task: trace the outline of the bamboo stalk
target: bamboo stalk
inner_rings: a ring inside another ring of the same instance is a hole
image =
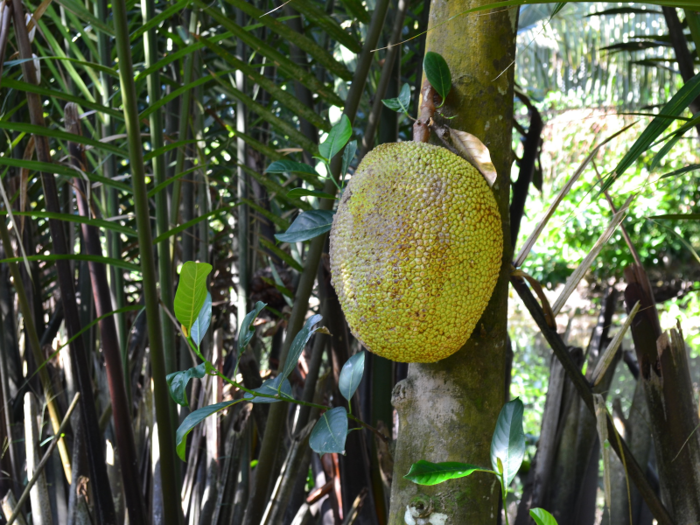
[[[134,202],[139,242],[141,249],[141,264],[143,283],[143,291],[147,316],[152,375],[154,383],[154,392],[160,452],[160,465],[163,499],[167,504],[163,506],[165,523],[175,525],[182,522],[177,484],[176,459],[172,424],[170,416],[171,402],[168,390],[158,296],[156,287],[157,277],[154,256],[152,248],[152,239],[143,155],[139,124],[139,118],[127,18],[127,7],[124,0],[113,0],[112,5],[119,62],[119,72],[122,91],[123,109],[128,140]]]
[[[117,333],[122,354],[122,366],[125,373],[126,390],[128,396],[131,390],[127,348],[127,331],[125,313],[116,314]],[[126,306],[124,294],[124,280],[122,270],[114,266],[110,267],[111,288],[117,310]],[[97,34],[99,58],[100,63],[107,67],[112,67],[111,49],[108,35],[100,30]],[[105,185],[103,191],[103,196],[106,212],[109,217],[119,216],[119,204],[116,190]],[[101,70],[100,75],[102,103],[105,107],[111,107],[111,99],[113,83],[113,78]],[[107,253],[110,258],[120,259],[122,246],[120,236],[107,230]],[[103,168],[103,174],[106,178],[113,179],[118,175],[115,155],[109,155],[104,159]],[[99,117],[102,123],[101,132],[103,138],[115,135],[115,126],[111,116],[102,112]],[[106,20],[108,15],[108,0],[96,0],[95,5],[96,16],[101,20]]]
[[[191,105],[192,90],[189,89],[182,94],[180,109],[180,117],[178,139],[182,141],[186,140],[188,128]],[[170,214],[170,221],[173,226],[179,224],[179,212],[181,192],[181,179],[177,179],[173,184],[172,199]],[[185,57],[184,72],[182,85],[187,85],[192,81],[192,77],[194,65],[194,55],[191,53]],[[184,169],[186,146],[184,145],[177,149],[177,153],[175,167],[175,175],[181,173]],[[193,9],[190,15],[190,34],[194,33],[197,24],[198,16],[198,10]]]
[[[137,466],[138,460],[135,446],[128,399],[126,392],[116,325],[113,316],[107,315],[113,311],[105,265],[88,261],[89,271],[96,312],[99,318],[105,316],[99,323],[100,334],[114,418],[114,431],[119,455],[123,485],[130,523],[136,525],[148,523]],[[98,229],[82,223],[82,232],[85,249],[89,255],[102,256],[102,251]],[[64,116],[67,131],[76,135],[82,135],[78,108],[73,102],[65,106]],[[82,179],[76,179],[76,198],[80,214],[86,218],[90,218],[89,204],[86,198],[87,187]],[[68,146],[72,165],[85,172],[87,165],[84,152],[78,143],[69,142]]]
[[[79,391],[84,400],[80,407],[86,438],[97,519],[102,524],[108,525],[115,522],[114,505],[107,475],[101,436],[98,426],[89,365],[82,337],[76,337],[70,345],[73,364],[76,372]],[[61,298],[64,307],[65,321],[69,337],[73,338],[81,329],[71,266],[69,260],[58,260],[56,266]],[[37,85],[38,83],[24,16],[24,11],[21,0],[13,0],[14,10],[14,28],[21,59],[25,60],[21,65],[24,79],[30,84]],[[46,210],[57,214],[60,210],[56,181],[53,174],[41,172]],[[63,222],[51,219],[49,225],[54,253],[60,255],[69,254]],[[26,96],[32,125],[45,127],[42,104],[39,95],[27,91]],[[35,135],[36,150],[39,161],[46,163],[52,162],[47,136]]]
[[[160,296],[163,303],[169,306],[173,304],[173,284],[170,245],[170,239],[165,239],[158,244],[158,269]],[[177,369],[177,350],[175,333],[166,313],[161,309],[161,323],[163,327],[163,342],[165,354],[165,374],[174,373]],[[159,191],[155,198],[156,208],[156,232],[159,237],[169,230],[169,225],[167,195],[167,191]],[[149,120],[150,135],[153,151],[164,147],[162,108],[150,113]],[[156,29],[152,28],[144,34],[145,65],[147,69],[157,62],[157,46]],[[161,83],[159,71],[155,71],[147,77],[147,88],[149,101],[153,103],[161,100]],[[166,179],[166,159],[165,155],[154,157],[151,162],[156,185],[163,183]],[[141,5],[144,24],[155,16],[155,6],[153,0],[142,0]],[[171,418],[173,425],[176,421],[176,406],[172,405]]]

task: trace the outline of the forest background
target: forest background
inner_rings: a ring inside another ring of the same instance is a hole
[[[366,355],[365,373],[352,398],[353,413],[373,429],[349,434],[346,454],[312,452],[307,443],[321,406],[348,407],[340,387],[343,365],[362,348],[349,334],[329,283],[323,235],[330,226],[329,176],[351,176],[363,155],[377,143],[411,139],[413,120],[380,103],[409,91],[408,115],[417,115],[430,1],[297,0],[281,5],[241,0],[158,2],[49,1],[28,4],[24,29],[16,30],[21,2],[4,2],[0,11],[0,42],[5,50],[1,84],[3,228],[0,283],[3,421],[0,487],[6,520],[17,507],[27,523],[137,523],[387,523],[393,451],[373,430],[395,439],[399,428],[391,403],[391,388],[407,374],[407,366]],[[515,83],[512,182],[531,169],[515,250],[516,254],[579,165],[584,167],[520,268],[540,283],[551,305],[612,220],[611,204],[598,193],[601,181],[619,165],[669,101],[690,82],[699,63],[700,21],[691,4],[671,8],[645,4],[573,3],[520,6],[515,62],[496,74],[513,69]],[[662,328],[682,325],[689,357],[693,401],[697,403],[700,345],[698,303],[697,140],[690,113],[678,111],[659,142],[642,150],[610,190],[615,207],[636,196],[622,224],[607,241],[555,321],[567,345],[598,357],[600,332],[614,332],[627,317],[620,293],[625,287],[624,268],[635,261],[630,242],[650,278]],[[582,442],[567,446],[564,421],[573,401],[562,401],[555,462],[565,474],[550,473],[549,485],[572,481],[570,500],[550,493],[541,501],[561,522],[576,523],[623,523],[634,502],[634,523],[651,523],[651,515],[637,494],[627,495],[623,465],[602,466],[595,430]],[[524,401],[525,461],[505,500],[510,522],[527,523],[529,470],[538,449],[550,387],[551,349],[514,289],[510,291],[508,317],[513,356],[510,395]],[[307,330],[299,361],[287,372],[293,397],[316,406],[279,403],[232,404],[243,396],[241,389],[198,369],[176,390],[165,376],[196,367],[204,356],[220,374],[251,390],[283,374],[294,337],[311,314],[321,314],[332,338]],[[182,336],[175,296],[184,261],[210,262],[208,320],[193,350]],[[608,411],[631,430],[639,393],[630,335],[626,336],[605,392]],[[345,115],[352,123],[352,137],[342,156],[315,159]],[[77,391],[82,393],[81,421],[76,410],[62,441],[53,438]],[[614,506],[605,508],[605,471],[614,473]],[[240,344],[247,313],[258,312],[248,344]],[[177,431],[191,413],[204,409],[188,436]],[[304,213],[315,221],[280,239]],[[34,477],[39,480],[27,501],[16,503]],[[92,416],[83,407],[86,392],[94,392]],[[50,445],[57,449],[40,469],[36,464]],[[41,74],[34,80],[27,64],[35,64]],[[596,467],[587,479],[580,463]],[[97,278],[91,264],[109,269]],[[654,481],[654,459],[646,457]]]

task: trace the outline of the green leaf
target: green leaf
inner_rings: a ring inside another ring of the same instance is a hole
[[[647,218],[652,219],[656,219],[679,220],[700,220],[700,214],[661,214],[663,215],[650,216]]]
[[[686,109],[691,102],[700,94],[700,73],[689,80],[671,99],[661,110],[659,115],[652,120],[618,164],[612,173],[605,179],[599,192],[600,195],[611,186],[648,148],[655,139],[665,131],[679,114]]]
[[[222,207],[201,215],[189,221],[171,229],[158,236],[153,240],[153,244],[157,244],[201,222],[208,219],[210,217],[220,214],[240,205],[239,203]],[[0,157],[0,163],[2,158]]]
[[[200,365],[191,368],[185,371],[180,371],[169,374],[166,377],[172,399],[181,406],[189,407],[186,391],[187,385],[192,378],[202,379],[206,373],[206,363],[202,362]]]
[[[439,54],[435,52],[427,52],[424,59],[423,65],[426,77],[431,85],[442,98],[443,104],[451,88],[451,74],[448,66],[444,58]]]
[[[346,176],[351,163],[355,156],[357,149],[357,141],[353,140],[348,143],[343,152],[342,164],[341,175],[341,180]]]
[[[79,135],[56,129],[51,129],[47,127],[21,122],[11,122],[0,120],[0,129],[10,131],[28,133],[35,135],[44,136],[85,145],[90,145],[97,148],[101,148],[111,153],[114,153],[123,157],[127,157],[127,152],[111,144],[102,142]]]
[[[120,259],[84,254],[51,254],[49,255],[30,255],[26,257],[20,257],[8,258],[0,260],[0,264],[5,263],[23,263],[25,260],[30,261],[47,261],[52,262],[60,260],[69,260],[95,262],[109,265],[131,271],[141,273],[141,266]]]
[[[355,392],[359,386],[363,376],[365,360],[365,352],[362,350],[350,357],[344,365],[339,376],[338,385],[340,392],[346,400],[350,401]]]
[[[174,312],[177,319],[184,327],[189,332],[205,302],[207,294],[207,277],[213,268],[209,263],[200,263],[189,261],[184,263],[180,273],[180,278],[174,301]]]
[[[292,268],[299,272],[303,272],[303,266],[298,263],[291,255],[286,252],[282,250],[273,243],[264,238],[265,237],[259,236],[259,241],[262,246],[270,252],[274,254]]]
[[[405,83],[402,88],[397,98],[383,99],[382,102],[385,106],[392,110],[402,113],[408,113],[410,104],[410,97],[411,97],[409,84]]]
[[[517,473],[524,457],[525,449],[525,440],[522,423],[523,412],[524,408],[521,400],[517,398],[505,404],[500,413],[497,421],[491,444],[491,460],[493,469],[498,471],[498,459],[502,461],[505,486],[509,485]]]
[[[556,519],[547,511],[541,508],[534,508],[530,510],[530,515],[534,520],[537,525],[558,525]]]
[[[205,301],[194,323],[190,329],[190,336],[197,347],[199,347],[204,335],[209,327],[211,322],[212,312],[212,295],[207,290]]]
[[[470,464],[455,462],[432,463],[424,460],[420,460],[412,465],[409,472],[403,477],[419,485],[435,485],[451,479],[455,479],[468,476],[475,472],[493,472]]]
[[[658,180],[683,174],[692,171],[700,170],[700,164],[692,164],[676,170],[667,173],[660,176]]]
[[[275,238],[281,242],[286,242],[290,243],[306,241],[325,233],[331,229],[333,218],[333,212],[328,210],[309,210],[299,214],[287,231],[281,234],[276,234]]]
[[[349,119],[347,115],[343,114],[339,122],[332,128],[324,142],[318,146],[320,155],[329,161],[346,145],[352,134],[352,127]]]
[[[348,429],[348,422],[346,409],[343,407],[336,407],[324,413],[314,427],[309,438],[309,444],[312,450],[321,455],[328,453],[344,453]]]
[[[222,402],[204,407],[190,413],[183,421],[176,432],[176,446],[178,456],[182,461],[186,461],[186,443],[188,435],[196,425],[208,417],[241,401],[240,400]]]
[[[295,337],[292,343],[287,356],[282,373],[280,375],[285,378],[289,377],[296,366],[299,358],[304,349],[304,347],[315,331],[314,326],[322,320],[322,316],[317,313],[306,320],[305,324]]]
[[[136,44],[135,40],[141,36],[149,30],[156,27],[163,21],[171,17],[189,5],[190,0],[181,0],[161,11],[158,15],[154,16],[146,23],[139,26],[130,36],[130,40],[135,46]]]
[[[0,165],[3,165],[25,169],[32,171],[61,175],[73,178],[82,177],[86,177],[92,182],[98,182],[121,190],[128,194],[132,193],[131,187],[123,183],[119,182],[91,173],[82,172],[75,168],[61,164],[50,162],[44,162],[27,160],[4,156],[0,156]]]
[[[285,159],[273,162],[265,171],[268,173],[304,173],[313,175],[318,177],[318,174],[314,168],[308,164]]]
[[[151,199],[158,193],[171,184],[177,180],[191,173],[202,169],[201,166],[196,166],[173,176],[168,178],[148,191],[148,198]]]
[[[271,396],[280,396],[283,398],[287,398],[292,399],[291,384],[287,379],[280,375],[276,377],[267,380],[258,388],[252,391]],[[244,399],[248,400],[252,403],[261,404],[269,404],[281,401],[283,399],[274,399],[267,397],[255,397],[251,394],[247,392],[244,395]]]
[[[127,236],[137,237],[137,232],[133,229],[119,224],[115,221],[110,221],[102,219],[90,218],[79,215],[66,214],[60,213],[47,212],[39,210],[32,210],[24,212],[13,211],[12,216],[24,216],[45,219],[54,219],[62,221],[74,222],[89,225],[99,229],[109,230],[121,233]],[[7,216],[7,211],[0,209],[0,216]]]
[[[335,196],[329,194],[321,191],[310,190],[303,188],[294,188],[287,193],[287,197],[296,198],[304,196],[310,196],[332,200],[335,200]]]
[[[239,332],[237,348],[239,354],[244,350],[250,342],[255,332],[255,331],[252,325],[254,321],[260,313],[268,304],[258,301],[252,311],[248,312],[244,318]]]

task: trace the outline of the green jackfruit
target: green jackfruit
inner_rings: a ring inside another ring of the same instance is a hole
[[[369,351],[399,362],[433,362],[446,358],[462,347],[472,333],[492,294],[501,268],[503,248],[502,222],[495,199],[483,177],[471,164],[444,148],[422,143],[404,142],[380,145],[365,157],[343,193],[330,233],[330,257],[332,281],[352,332]]]

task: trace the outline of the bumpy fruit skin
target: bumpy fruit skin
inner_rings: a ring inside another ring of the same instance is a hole
[[[380,145],[365,157],[344,192],[333,222],[330,238],[330,257],[332,281],[352,332],[369,351],[395,361],[406,362],[433,362],[446,358],[461,348],[470,336],[488,303],[500,273],[503,248],[502,223],[494,196],[481,174],[467,161],[443,148],[425,143],[404,142]]]

